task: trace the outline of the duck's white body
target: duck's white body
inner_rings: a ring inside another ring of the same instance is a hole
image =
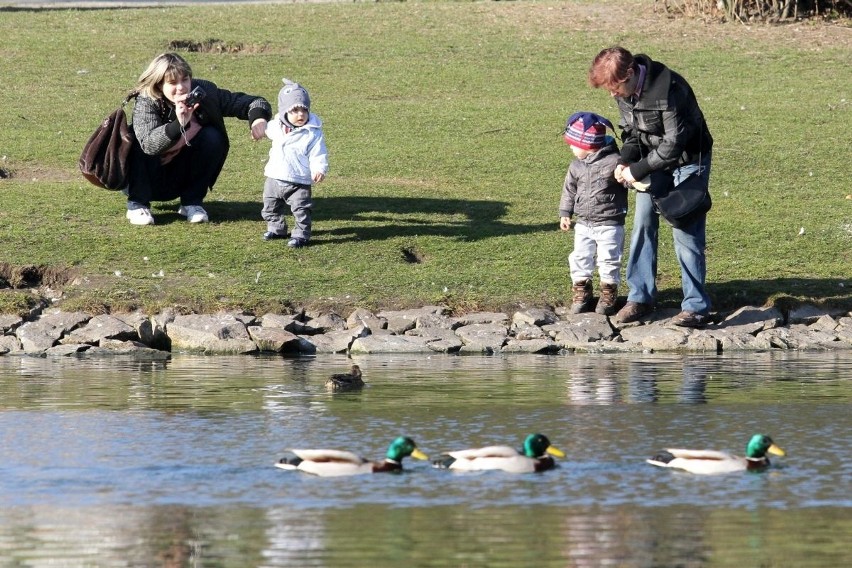
[[[745,458],[738,458],[724,452],[709,450],[667,449],[667,451],[676,457],[667,463],[651,459],[645,460],[650,464],[657,466],[684,470],[692,473],[703,474],[728,473],[747,469],[747,464]]]
[[[279,468],[286,470],[296,470],[324,477],[344,476],[386,472],[402,472],[402,461],[404,457],[411,456],[417,459],[428,460],[428,456],[419,450],[413,440],[407,437],[398,437],[391,444],[384,460],[372,461],[350,451],[329,449],[291,449],[286,451],[292,456],[283,458],[274,465]]]
[[[458,471],[473,471],[500,470],[511,473],[530,473],[553,467],[553,459],[548,455],[537,458],[531,458],[520,453],[510,446],[496,445],[485,447],[448,452],[444,454],[456,459],[447,468]]]
[[[339,450],[323,449],[291,449],[287,450],[302,460],[298,465],[283,462],[275,463],[276,467],[287,470],[297,470],[323,477],[330,477],[374,473],[374,463],[352,452]]]
[[[535,471],[535,460],[522,455],[510,446],[490,446],[486,447],[449,452],[446,454],[456,459],[448,468],[452,470],[465,471],[500,470],[512,473],[526,473]]]
[[[767,453],[780,456],[786,455],[783,449],[777,446],[770,436],[763,434],[754,434],[750,439],[746,447],[745,457],[739,457],[725,452],[710,450],[668,449],[645,461],[654,466],[678,469],[697,474],[720,474],[747,471],[761,471],[770,465]]]

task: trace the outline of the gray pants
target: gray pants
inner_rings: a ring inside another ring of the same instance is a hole
[[[291,210],[294,218],[294,227],[290,237],[309,240],[311,235],[311,209],[313,204],[311,186],[284,181],[270,178],[266,178],[264,187],[262,217],[267,223],[267,231],[283,236],[287,235],[287,224],[285,215]]]

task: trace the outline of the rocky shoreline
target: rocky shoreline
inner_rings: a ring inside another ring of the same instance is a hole
[[[616,326],[609,317],[593,313],[571,315],[566,308],[528,308],[509,313],[481,312],[452,317],[444,306],[428,306],[416,309],[372,312],[358,308],[345,318],[334,312],[254,315],[234,312],[205,315],[196,314],[180,315],[168,310],[152,316],[137,312],[128,314],[96,315],[52,309],[28,316],[0,315],[0,355],[61,356],[130,356],[142,359],[167,359],[174,353],[225,354],[279,353],[284,355],[351,354],[531,354],[647,352],[696,352],[715,353],[750,350],[831,350],[852,348],[852,311],[831,311],[805,305],[786,314],[775,308],[747,306],[726,314],[715,314],[715,322],[700,330],[674,326],[670,321],[677,309],[658,309],[646,321]]]

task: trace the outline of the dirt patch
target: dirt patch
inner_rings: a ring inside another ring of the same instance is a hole
[[[619,0],[590,3],[536,4],[519,3],[506,7],[511,25],[533,29],[542,27],[583,32],[592,29],[618,30],[627,26],[633,31],[645,32],[650,37],[663,36],[707,45],[747,39],[790,45],[805,51],[819,51],[825,48],[852,48],[852,22],[848,19],[833,19],[813,18],[772,23],[756,22],[724,22],[719,14],[694,13],[677,9],[674,2],[668,10],[663,1],[649,2],[645,0]]]
[[[0,169],[0,183],[5,179],[13,179],[17,181],[32,182],[62,182],[79,181],[81,178],[80,171],[39,165],[24,165],[13,168],[6,168]]]
[[[73,269],[65,267],[37,265],[24,265],[20,266],[7,263],[0,263],[0,288],[12,288],[16,289],[27,288],[35,288],[43,286],[47,286],[52,288],[64,286],[73,280],[76,275]]]
[[[266,47],[252,44],[246,44],[239,42],[227,42],[218,39],[210,38],[208,39],[199,41],[186,39],[179,39],[170,41],[167,48],[171,51],[182,51],[206,53],[220,53],[224,54],[243,53],[257,53],[265,51]]]

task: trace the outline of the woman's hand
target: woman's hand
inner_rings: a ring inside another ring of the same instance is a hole
[[[260,118],[251,123],[251,136],[253,140],[257,141],[263,139],[265,136],[267,126],[267,122],[264,118]]]
[[[199,106],[199,102],[190,107],[183,102],[187,95],[184,95],[181,99],[175,102],[175,112],[178,122],[185,127],[190,122],[193,112]]]

